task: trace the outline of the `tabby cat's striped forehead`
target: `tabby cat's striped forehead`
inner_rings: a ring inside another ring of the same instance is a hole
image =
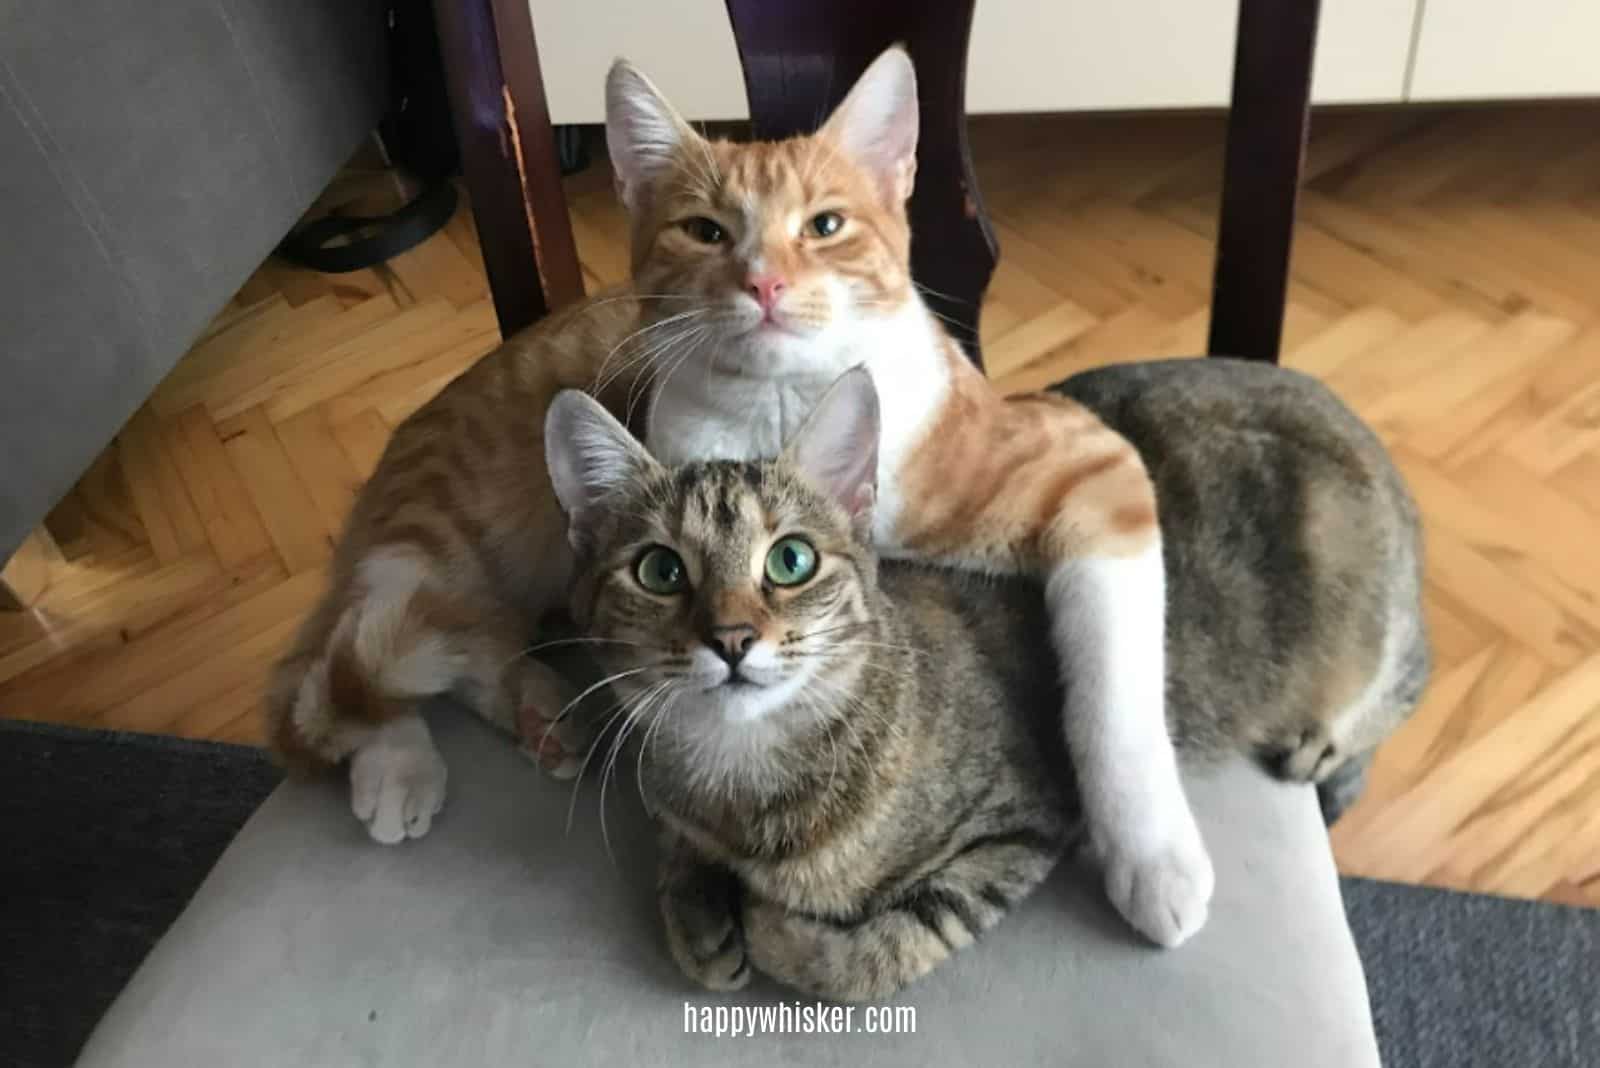
[[[614,513],[618,520],[617,536],[625,541],[660,535],[688,547],[731,548],[778,532],[803,531],[843,546],[855,541],[847,518],[839,507],[783,462],[710,461],[685,465],[650,478],[620,499]]]

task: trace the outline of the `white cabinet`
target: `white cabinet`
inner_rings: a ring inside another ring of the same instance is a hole
[[[531,0],[530,6],[551,119],[555,124],[604,122],[604,78],[614,58],[626,57],[646,73],[684,114],[694,120],[747,118],[742,72],[723,0]]]
[[[1435,0],[1322,0],[1313,78],[1313,102],[1336,104],[1396,102],[1403,99],[1407,66],[1419,1],[1426,2],[1430,11]]]
[[[969,113],[1001,112],[1162,109],[1225,106],[1229,97],[1238,0],[977,0],[967,73]],[[1600,0],[1323,0],[1312,98],[1319,103],[1396,103],[1404,100],[1600,94]],[[723,0],[530,0],[551,115],[557,124],[603,121],[603,76],[614,56],[625,55],[647,72],[685,113],[696,120],[744,118],[746,110],[741,73]],[[1409,95],[1406,83],[1408,65],[1414,68]]]
[[[1499,99],[1535,97],[1600,96],[1600,0],[1428,0],[1418,37],[1410,97],[1414,100]]]
[[[967,100],[969,112],[1123,110],[1225,106],[1230,96],[1238,0],[1127,0],[1113,4],[1076,0],[977,0],[971,40]],[[1313,100],[1322,103],[1363,103],[1401,100],[1417,0],[1323,0],[1313,87]]]
[[[1230,96],[1236,0],[1122,0],[1118,4],[1077,0],[977,0],[969,48],[967,99],[968,113],[1151,109],[1222,106]]]

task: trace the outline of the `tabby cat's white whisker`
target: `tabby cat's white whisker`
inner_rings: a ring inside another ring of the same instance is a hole
[[[604,738],[611,725],[638,695],[631,695],[614,703],[598,716],[593,739],[586,748],[584,757],[577,772],[572,781],[565,833],[570,834],[575,810],[576,796],[584,777],[590,759]]]
[[[502,670],[519,659],[545,649],[580,644],[597,644],[620,645],[660,652],[667,651],[662,647],[628,640],[594,637],[570,637],[542,642],[526,646],[505,660],[501,666]]]
[[[901,733],[901,725],[882,709],[876,709],[863,700],[859,695],[846,690],[843,686],[831,679],[817,675],[817,680],[837,695],[837,699],[855,713],[866,718],[888,723],[892,732],[897,735]],[[859,751],[865,751],[865,744],[850,717],[845,715],[842,719],[847,729],[850,730]]]
[[[810,639],[824,636],[838,632],[875,626],[878,621],[871,619],[837,624],[794,635],[787,640],[791,642],[800,642]]]
[[[556,716],[551,719],[552,724],[559,722],[576,706],[592,693],[599,689],[616,681],[637,675],[649,670],[656,665],[646,665],[640,667],[615,673],[604,678],[584,689],[579,695],[568,702]]]
[[[577,797],[588,766],[594,755],[606,737],[612,723],[648,696],[655,688],[648,688],[622,699],[608,709],[587,750],[573,781],[572,789],[570,794],[565,833],[570,835],[575,816]]]
[[[639,743],[636,765],[636,780],[641,804],[648,809],[649,802],[645,795],[643,780],[643,766],[647,750],[665,719],[671,692],[662,695],[649,712],[650,721],[646,727],[644,736]]]
[[[614,738],[600,774],[599,815],[603,842],[608,857],[615,865],[615,857],[610,843],[605,803],[608,783],[614,776],[617,762],[630,736],[653,705],[648,699],[636,703]]]
[[[850,733],[858,754],[864,752],[867,748],[864,740],[855,726],[849,713],[867,714],[866,706],[854,695],[832,680],[820,675],[815,680],[823,684],[824,688],[835,695],[835,704],[829,711],[835,714],[835,718]],[[842,705],[844,712],[839,712]]]
[[[921,657],[927,657],[933,655],[926,651],[912,646],[899,644],[856,639],[848,640],[829,644],[819,651],[826,653],[859,649],[880,649],[899,652]],[[811,655],[808,649],[807,654]]]

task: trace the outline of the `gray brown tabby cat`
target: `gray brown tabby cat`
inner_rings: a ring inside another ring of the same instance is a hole
[[[556,397],[546,426],[546,453],[578,562],[573,618],[590,633],[622,699],[623,734],[639,737],[642,783],[663,829],[659,897],[672,953],[689,977],[713,990],[741,987],[753,967],[816,996],[850,1000],[883,997],[919,977],[992,926],[1047,876],[1082,822],[1057,717],[1062,689],[1040,586],[1021,580],[980,578],[876,558],[870,543],[879,414],[870,376],[858,369],[837,382],[777,461],[660,465],[596,401],[573,391]],[[1138,442],[1157,480],[1171,580],[1169,729],[1191,760],[1242,749],[1286,777],[1309,774],[1282,762],[1314,739],[1319,763],[1337,763],[1326,803],[1358,787],[1367,752],[1414,707],[1428,668],[1418,603],[1418,549],[1412,505],[1377,441],[1315,381],[1274,368],[1220,361],[1182,361],[1080,376],[1066,387]]]

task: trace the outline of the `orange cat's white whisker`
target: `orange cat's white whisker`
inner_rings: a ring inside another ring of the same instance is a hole
[[[698,344],[703,335],[697,333],[686,343],[682,352],[671,365],[657,377],[655,384],[657,390],[671,380],[672,376],[696,353]],[[631,424],[635,407],[644,392],[642,388],[637,398],[631,389],[625,417]],[[699,330],[706,330],[702,326]]]
[[[595,375],[595,382],[592,392],[598,395],[621,373],[637,362],[635,357],[627,357],[622,367],[608,377],[606,373],[607,367],[616,354],[638,338],[682,321],[689,320],[704,313],[702,309],[691,309],[667,317],[633,331],[612,347],[601,361]]]
[[[648,368],[659,362],[661,356],[688,337],[698,333],[702,328],[691,323],[673,330],[651,339],[636,352],[630,355],[621,367],[602,383],[601,388],[609,385],[621,374]],[[647,374],[638,374],[629,392],[630,400],[637,389],[642,389],[651,377]]]
[[[605,385],[609,385],[619,374],[631,372],[657,364],[680,344],[693,344],[710,329],[699,323],[691,323],[652,340],[637,353],[630,357],[619,370],[607,379]],[[629,415],[637,393],[647,388],[652,375],[641,373],[635,375],[635,380],[628,393]]]
[[[921,293],[960,304],[971,306],[973,302],[930,287],[914,279],[911,284]]]
[[[653,293],[639,293],[628,291],[607,297],[597,297],[587,300],[587,307],[597,307],[620,302],[634,303],[640,301],[698,301],[703,299],[696,295]]]
[[[650,360],[657,363],[672,360],[671,366],[659,376],[660,380],[665,380],[697,352],[700,344],[712,332],[708,326],[698,325],[673,338],[671,342],[650,355]],[[626,404],[626,420],[633,421],[636,406],[646,393],[647,376],[640,376],[634,387],[630,388]],[[681,347],[681,352],[673,351]]]

